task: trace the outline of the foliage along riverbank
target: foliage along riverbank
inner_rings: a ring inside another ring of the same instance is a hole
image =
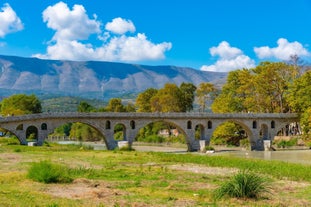
[[[151,152],[123,151],[95,151],[83,146],[49,144],[42,147],[32,147],[16,145],[8,145],[8,139],[1,138],[0,143],[0,197],[1,195],[0,206],[210,206],[307,206],[311,204],[310,194],[311,190],[311,165],[294,164],[276,161],[268,161],[228,157],[191,154],[182,154]],[[270,179],[271,189],[271,194],[267,194],[257,199],[247,199],[227,198],[216,200],[213,195],[215,190],[225,182],[229,181],[239,170],[247,170]],[[63,184],[62,183],[46,184],[34,181],[28,177],[29,170],[33,164],[44,161],[61,166],[69,172],[72,182]]]

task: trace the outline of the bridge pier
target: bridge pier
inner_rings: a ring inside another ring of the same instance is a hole
[[[117,142],[114,138],[114,130],[112,129],[106,129],[102,131],[102,133],[105,137],[105,141],[104,139],[107,149],[110,150],[114,150],[118,145],[117,146]]]

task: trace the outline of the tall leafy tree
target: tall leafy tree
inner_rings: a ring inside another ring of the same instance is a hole
[[[301,77],[297,79],[290,85],[289,90],[287,97],[292,112],[296,112],[301,113],[305,112],[308,108],[311,108],[311,71],[306,71]]]
[[[197,89],[195,85],[191,83],[185,83],[183,82],[179,87],[181,91],[183,103],[183,107],[182,111],[189,111],[193,110],[193,104],[195,97],[195,93],[196,89]]]
[[[198,101],[200,106],[200,110],[204,112],[206,108],[207,102],[208,101],[212,101],[215,97],[216,93],[216,89],[212,83],[205,82],[207,83],[200,83],[197,89],[196,88],[196,92],[198,99]]]
[[[299,113],[301,118],[300,123],[303,127],[303,130],[307,136],[311,131],[311,83],[311,70],[306,72],[303,75],[297,79],[290,85],[289,90],[287,97],[291,111]]]
[[[288,106],[285,99],[285,94],[287,93],[289,84],[292,82],[295,77],[295,71],[294,67],[282,62],[264,62],[260,64],[260,65],[253,69],[254,73],[254,78],[256,86],[255,88],[256,100],[257,105],[261,107],[256,110],[256,112],[264,112],[273,113],[288,112]]]
[[[251,108],[255,105],[253,100],[248,97],[253,97],[254,91],[254,84],[253,86],[251,71],[246,69],[241,69],[243,70],[238,70],[232,71],[228,74],[227,81],[223,86],[221,93],[217,96],[213,103],[211,107],[213,112],[221,113],[240,112],[247,112],[247,108]]]
[[[260,112],[273,113],[286,112],[289,110],[288,103],[285,98],[288,91],[288,87],[295,77],[295,71],[293,66],[280,62],[262,62],[255,68],[249,70],[247,69],[238,70],[230,72],[227,79],[227,83],[223,87],[221,94],[217,97],[212,106],[212,110],[215,112],[253,112],[257,113]]]
[[[32,114],[35,113],[41,113],[42,109],[41,103],[39,99],[34,95],[18,94],[16,94],[2,100],[1,105],[1,113],[3,116],[14,115]]]
[[[182,93],[180,89],[176,84],[168,83],[166,84],[165,84],[164,88],[160,89],[156,95],[151,98],[151,111],[154,112],[181,112],[184,110],[182,98]]]
[[[113,112],[125,112],[126,110],[123,104],[122,105],[122,100],[119,98],[114,98],[110,99],[108,104],[106,108],[106,111]]]
[[[136,106],[138,107],[137,111],[140,112],[151,112],[151,98],[153,97],[157,94],[158,90],[154,88],[148,88],[143,92],[138,95],[136,101]]]
[[[94,107],[88,103],[84,101],[81,101],[78,106],[78,112],[92,112],[96,111],[95,107]]]

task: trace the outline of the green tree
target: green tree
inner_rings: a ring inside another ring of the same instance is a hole
[[[198,100],[200,107],[200,111],[204,112],[206,108],[207,102],[208,101],[212,101],[214,98],[216,94],[216,89],[212,83],[200,83],[197,89],[196,88],[196,92],[198,99]]]
[[[213,144],[224,145],[233,145],[238,146],[241,139],[245,138],[244,135],[242,127],[240,125],[236,124],[233,122],[225,122],[216,128],[211,139],[211,143]]]
[[[307,109],[311,107],[311,80],[311,71],[306,71],[301,77],[297,79],[290,85],[289,90],[287,97],[292,112],[296,112],[301,113],[305,112]]]
[[[94,107],[88,103],[84,101],[81,101],[78,106],[78,112],[92,112],[96,111],[95,107]]]
[[[255,88],[255,96],[253,96],[258,107],[255,111],[256,112],[278,113],[287,112],[289,108],[285,98],[285,96],[288,91],[288,86],[294,79],[296,71],[295,71],[294,67],[282,62],[264,62],[260,64],[260,65],[253,69],[254,74]]]
[[[302,127],[305,134],[309,134],[311,131],[311,98],[310,100],[311,94],[311,71],[306,71],[302,76],[297,79],[291,84],[289,88],[289,92],[287,95],[287,97],[291,111],[291,112],[295,112],[299,113],[301,118],[300,123],[303,127]]]
[[[14,115],[32,114],[35,113],[41,113],[42,109],[41,103],[38,98],[34,95],[18,94],[16,94],[2,100],[1,105],[1,113],[3,116]]]
[[[182,93],[180,89],[176,84],[168,83],[166,84],[165,84],[164,88],[160,89],[156,95],[151,98],[151,111],[154,112],[182,112],[184,108],[182,98]]]
[[[185,83],[183,82],[179,87],[181,91],[183,103],[183,107],[182,111],[184,111],[184,112],[193,110],[193,104],[195,97],[195,93],[196,89],[197,89],[195,85],[191,83]]]
[[[229,73],[226,84],[223,86],[221,94],[216,98],[212,105],[212,111],[224,113],[228,112],[251,112],[260,113],[258,112],[273,113],[288,112],[289,108],[288,103],[285,97],[288,92],[288,87],[295,77],[295,70],[293,66],[280,62],[262,62],[255,68],[249,70],[245,69],[233,71]]]
[[[113,112],[125,112],[126,110],[123,104],[122,105],[122,100],[119,98],[114,98],[110,99],[108,104],[106,108],[105,107],[106,111]]]
[[[72,123],[68,123],[63,125],[59,127],[58,127],[54,130],[54,134],[58,136],[69,136],[70,134],[71,129],[72,125]]]
[[[127,105],[125,107],[125,111],[128,112],[136,112],[136,109],[134,104],[132,103],[127,103]]]
[[[136,106],[138,107],[137,111],[140,112],[151,112],[151,98],[152,98],[157,94],[158,90],[153,88],[148,88],[143,92],[138,95],[136,99]]]

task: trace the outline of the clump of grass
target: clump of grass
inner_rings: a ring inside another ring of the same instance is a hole
[[[15,151],[13,152],[21,152],[23,151],[19,148],[17,148],[13,150]]]
[[[65,166],[53,163],[49,161],[41,161],[36,163],[32,163],[27,175],[28,177],[29,178],[35,181],[46,183],[68,183],[72,182],[73,178],[70,177],[68,171],[69,173],[69,169]]]
[[[263,195],[265,193],[270,193],[270,187],[269,180],[254,173],[244,170],[239,172],[235,175],[227,182],[223,183],[219,188],[215,190],[215,198],[218,199],[222,198],[225,196],[227,196],[235,198],[249,198],[256,199]]]
[[[135,151],[135,149],[131,146],[124,146],[118,149],[121,151]]]

